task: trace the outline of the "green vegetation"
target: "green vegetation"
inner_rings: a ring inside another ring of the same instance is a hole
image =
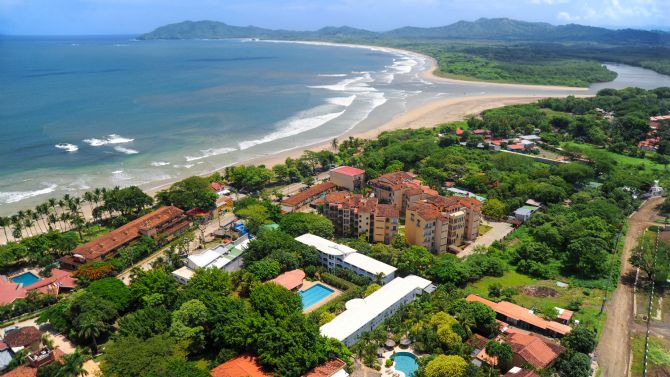
[[[584,87],[595,82],[613,81],[617,76],[615,72],[610,71],[597,61],[581,60],[569,58],[557,58],[554,54],[542,56],[530,49],[515,51],[511,48],[497,50],[492,55],[490,52],[477,50],[466,52],[441,51],[433,55],[438,59],[438,74],[446,77],[508,83],[519,83]]]
[[[666,373],[670,370],[670,349],[667,344],[666,340],[651,335],[649,339],[649,345],[647,371],[647,375],[656,375]],[[644,335],[637,334],[632,337],[632,350],[633,358],[631,368],[631,376],[636,377],[641,377],[643,372],[645,340]]]

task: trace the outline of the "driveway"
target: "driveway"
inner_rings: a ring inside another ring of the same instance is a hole
[[[502,239],[514,230],[511,224],[504,222],[483,222],[483,224],[492,227],[489,231],[477,238],[473,243],[469,245],[460,253],[457,256],[461,258],[471,255],[474,251],[476,247],[481,246],[490,246],[494,242]]]

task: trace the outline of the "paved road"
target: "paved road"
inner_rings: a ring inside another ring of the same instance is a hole
[[[630,340],[633,315],[633,284],[635,276],[635,271],[632,265],[628,262],[631,251],[635,246],[639,237],[648,226],[652,225],[658,213],[657,207],[664,201],[661,197],[651,199],[644,203],[638,211],[633,214],[629,220],[629,228],[624,240],[624,246],[621,258],[621,267],[620,282],[612,295],[610,300],[606,307],[607,315],[600,341],[596,350],[597,359],[601,369],[603,377],[624,377],[628,375],[630,356]]]
[[[461,252],[457,256],[461,258],[471,255],[474,251],[477,246],[490,246],[494,241],[503,239],[506,236],[511,232],[512,232],[513,228],[511,224],[504,222],[487,222],[484,224],[493,227],[488,232],[481,236],[476,239],[473,243],[469,245]]]

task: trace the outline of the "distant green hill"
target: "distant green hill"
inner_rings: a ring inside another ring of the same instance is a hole
[[[187,21],[160,27],[149,33],[141,35],[138,39],[201,39],[246,38],[300,39],[333,40],[414,40],[429,41],[452,40],[487,40],[539,42],[587,42],[614,45],[638,44],[670,46],[670,32],[638,30],[629,29],[617,30],[573,24],[556,26],[547,23],[519,21],[506,18],[498,18],[492,19],[482,18],[475,21],[460,21],[446,26],[425,28],[417,27],[405,27],[385,32],[375,32],[348,27],[327,27],[314,31],[273,30],[252,26],[234,26],[214,21]]]

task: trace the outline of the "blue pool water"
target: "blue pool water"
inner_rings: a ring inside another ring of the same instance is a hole
[[[10,279],[12,282],[17,283],[22,283],[24,288],[25,287],[41,280],[38,276],[30,272],[25,272]]]
[[[303,310],[308,308],[335,292],[333,290],[321,284],[316,284],[311,287],[303,291],[300,291],[299,293],[301,297],[303,306]]]
[[[404,373],[406,377],[412,377],[418,368],[419,366],[416,360],[416,356],[414,354],[407,352],[399,352],[392,356],[392,358],[395,362],[395,369]]]

